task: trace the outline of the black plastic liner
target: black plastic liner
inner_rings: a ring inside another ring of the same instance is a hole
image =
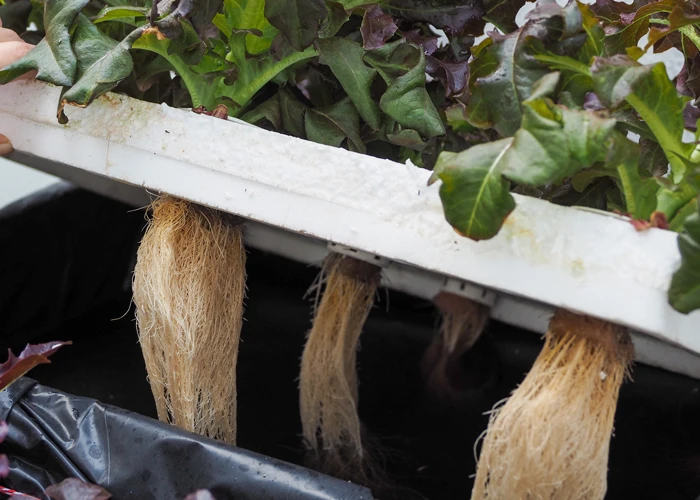
[[[208,488],[217,499],[286,499],[290,500],[373,499],[370,491],[365,488],[274,459],[200,437],[146,417],[89,399],[70,395],[41,385],[25,376],[0,394],[0,418],[8,421],[10,432],[2,447],[9,459],[11,471],[5,482],[10,488],[46,499],[45,488],[68,477],[74,477],[102,486],[113,494],[113,499],[181,499],[197,489]]]
[[[130,272],[135,263],[134,257],[145,221],[143,211],[135,211],[126,205],[76,187],[68,183],[60,182],[0,209],[0,330],[4,344],[12,345],[16,342],[30,342],[34,336],[53,331],[68,320],[76,318],[93,309],[114,300],[119,294],[130,290]]]

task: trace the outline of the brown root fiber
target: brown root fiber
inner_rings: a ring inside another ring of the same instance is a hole
[[[241,224],[230,216],[171,197],[161,197],[153,203],[151,217],[138,251],[133,283],[133,292],[139,336],[151,387],[156,403],[159,419],[190,431],[230,443],[236,443],[236,367],[246,281],[245,266],[246,259]]]
[[[607,469],[609,448],[619,390],[633,358],[633,347],[628,333],[624,328],[599,320],[558,309],[551,320],[543,349],[525,379],[503,406],[493,411],[480,455],[472,499],[585,500],[603,499],[607,488]]]
[[[300,409],[304,438],[310,454],[309,465],[324,472],[343,478],[361,480],[367,463],[362,441],[362,429],[358,414],[358,386],[356,370],[356,354],[361,331],[372,306],[377,287],[380,281],[380,268],[352,258],[331,254],[324,263],[325,289],[316,310],[313,325],[308,337],[302,357],[300,380]]]
[[[460,380],[462,371],[460,366],[462,357],[474,344],[480,337],[489,319],[489,308],[472,300],[445,292],[441,292],[432,300],[441,313],[441,324],[438,332],[423,356],[422,365],[422,371],[429,392],[439,398],[446,400],[453,400],[458,399],[461,393]]]

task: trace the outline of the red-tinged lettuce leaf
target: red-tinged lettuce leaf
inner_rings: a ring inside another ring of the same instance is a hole
[[[629,221],[638,232],[645,231],[654,228],[665,229],[669,229],[665,214],[661,212],[655,212],[651,214],[651,215],[649,220],[637,219],[632,219]]]
[[[433,78],[440,80],[444,84],[446,98],[461,93],[466,87],[469,76],[469,67],[467,61],[453,62],[447,62],[432,56],[427,56],[426,61],[426,72]]]
[[[515,202],[510,192],[510,183],[501,174],[503,167],[502,159],[511,146],[512,139],[504,139],[493,142],[474,146],[460,153],[441,152],[435,167],[430,182],[441,180],[440,193],[446,220],[459,234],[477,241],[491,238],[497,234],[502,224],[515,207]]]
[[[193,108],[192,111],[196,114],[201,114],[215,118],[227,120],[229,115],[227,106],[223,104],[218,104],[214,109],[210,110],[206,109],[203,105],[197,108]]]
[[[420,135],[417,131],[410,129],[401,129],[400,125],[396,124],[397,126],[395,131],[386,133],[386,137],[390,143],[415,151],[423,151],[428,147],[428,143],[422,139]]]
[[[664,65],[660,63],[653,66],[643,66],[626,56],[615,56],[611,58],[596,58],[591,68],[596,95],[607,107],[616,108],[625,100],[640,115],[662,148],[671,165],[673,180],[677,183],[681,181],[687,169],[686,164],[690,157],[693,147],[682,142],[684,123],[683,111],[687,100],[678,95],[674,84],[669,80]]]
[[[606,21],[607,24],[618,22],[623,14],[627,15],[632,14],[641,7],[655,0],[636,0],[632,3],[621,2],[617,0],[597,0],[590,5],[591,9],[599,19]]]
[[[46,490],[47,496],[53,500],[108,500],[113,497],[107,490],[97,485],[87,483],[75,478],[68,478],[59,483],[49,486]]]
[[[21,59],[0,70],[0,85],[13,80],[32,70],[37,70],[37,79],[61,86],[69,86],[73,84],[77,68],[77,60],[70,43],[70,28],[79,12],[88,4],[90,0],[52,0],[46,3],[44,14],[44,24],[46,28],[46,36],[34,49]]]
[[[16,357],[8,348],[8,359],[4,363],[0,364],[0,391],[4,390],[12,383],[21,377],[37,365],[41,364],[50,363],[48,357],[55,353],[59,348],[65,345],[71,345],[70,341],[57,341],[35,345],[27,345],[20,355]]]
[[[266,0],[264,10],[265,17],[269,20],[270,24],[282,32],[291,46],[297,51],[301,51],[310,46],[317,37],[322,23],[328,16],[328,10],[323,0]]]
[[[700,197],[696,201],[696,212],[685,220],[684,231],[678,236],[678,245],[681,256],[681,267],[674,273],[669,291],[669,301],[673,308],[683,313],[689,313],[700,308]]]
[[[483,6],[485,10],[484,19],[491,23],[504,33],[508,33],[517,30],[515,19],[519,11],[526,3],[534,0],[483,0]]]
[[[348,149],[362,153],[366,152],[365,146],[360,136],[360,116],[348,97],[324,109],[308,109],[304,116],[306,137],[311,141],[336,147],[340,146],[347,141]]]
[[[670,13],[673,9],[677,0],[648,1],[650,0],[637,1],[630,5],[613,0],[597,1],[590,7],[598,17],[607,21],[605,29],[606,34],[605,43],[607,55],[624,54],[629,47],[636,47],[640,39],[649,32],[650,20],[654,15]]]
[[[438,43],[439,37],[431,34],[427,35],[422,34],[420,29],[414,29],[400,33],[401,35],[416,45],[420,46],[423,50],[425,55],[429,56],[435,53],[438,49]]]
[[[182,32],[182,26],[181,21],[187,19],[193,12],[195,5],[195,1],[191,0],[177,0],[173,1],[161,2],[156,5],[160,14],[166,16],[153,22],[153,27],[157,28],[164,36],[170,39],[175,39],[181,36]]]
[[[698,129],[697,124],[700,119],[700,108],[693,105],[690,102],[686,104],[683,113],[685,128],[695,133]]]
[[[371,94],[371,85],[377,73],[376,69],[367,66],[363,59],[365,53],[360,44],[346,38],[317,39],[316,46],[320,55],[320,63],[328,66],[340,83],[346,93],[350,98],[364,121],[374,130],[380,130],[382,120],[381,111]]]
[[[398,28],[394,20],[393,16],[382,11],[380,5],[373,5],[365,11],[360,29],[363,41],[363,48],[366,50],[372,50],[383,46],[396,32]]]
[[[448,33],[453,34],[464,32],[477,35],[481,34],[484,24],[483,16],[485,12],[484,8],[480,0],[459,0],[452,2],[441,0],[385,0],[382,4],[394,15],[408,22],[425,22],[444,30]]]
[[[700,99],[700,53],[691,58],[687,58],[681,71],[676,80],[676,88],[679,94],[694,98],[696,101]]]
[[[653,24],[649,32],[647,45],[647,49],[653,46],[661,48],[670,48],[670,45],[661,45],[657,43],[674,32],[681,31],[681,36],[676,41],[679,48],[683,48],[687,44],[689,48],[693,46],[693,40],[686,40],[684,45],[683,28],[689,27],[691,31],[696,33],[696,37],[700,38],[695,30],[694,25],[700,25],[700,8],[695,2],[677,1],[666,19],[668,25]]]
[[[534,40],[539,40],[547,51],[561,55],[580,48],[586,42],[586,35],[582,26],[582,17],[576,2],[562,8],[553,3],[545,3],[531,12],[530,20],[520,30],[505,36],[494,34],[473,51],[474,59],[470,65],[470,76],[469,89],[471,94],[468,104],[467,114],[472,125],[482,128],[494,128],[502,137],[512,136],[519,127],[522,117],[521,102],[530,97],[533,84],[550,71],[549,67],[535,58],[530,49]]]
[[[202,36],[206,29],[212,22],[214,17],[221,9],[224,0],[195,0],[195,4],[192,10],[193,14],[191,18],[191,22],[199,35]]]

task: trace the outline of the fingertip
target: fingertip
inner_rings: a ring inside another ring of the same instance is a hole
[[[13,147],[9,139],[5,136],[1,134],[0,135],[0,156],[4,156],[9,154],[13,152]]]
[[[22,58],[34,48],[34,46],[25,42],[20,40],[20,41],[5,42],[0,44],[0,69]]]

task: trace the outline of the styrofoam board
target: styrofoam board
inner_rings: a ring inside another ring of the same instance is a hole
[[[0,123],[17,150],[160,192],[165,192],[275,227],[383,257],[396,266],[403,265],[463,281],[530,302],[559,307],[609,320],[695,353],[700,353],[700,310],[686,316],[675,311],[667,303],[666,291],[680,259],[674,233],[655,229],[639,233],[626,221],[616,216],[557,206],[541,200],[516,195],[517,206],[496,238],[478,243],[456,235],[444,219],[436,185],[427,188],[427,170],[337,149],[243,125],[110,94],[99,99],[87,109],[69,108],[69,124],[58,125],[54,112],[60,89],[38,82],[16,82],[0,88]]]

